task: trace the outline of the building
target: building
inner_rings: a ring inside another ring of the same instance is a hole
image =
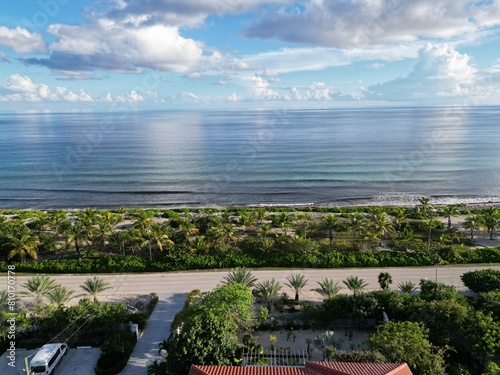
[[[407,364],[359,363],[337,362],[314,362],[306,361],[304,367],[261,366],[210,366],[192,365],[190,370],[189,375],[413,375]]]

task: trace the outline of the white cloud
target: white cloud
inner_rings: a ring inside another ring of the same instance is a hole
[[[289,4],[294,2],[291,0],[186,0],[181,1],[177,0],[115,0],[111,9],[106,12],[106,17],[136,26],[154,23],[160,23],[173,26],[188,25],[192,26],[202,24],[208,15],[219,15],[243,13],[257,8],[263,5],[282,4]],[[88,15],[95,16],[95,12]]]
[[[405,1],[383,0],[334,1],[327,0],[306,0],[302,10],[298,12],[296,7],[282,8],[277,12],[268,12],[244,31],[247,36],[267,39],[277,38],[288,42],[309,44],[341,48],[349,48],[375,45],[412,42],[423,38],[430,39],[450,39],[477,32],[484,28],[500,24],[500,13],[498,0],[488,1],[466,0],[417,0]]]
[[[97,69],[119,72],[138,73],[144,68],[167,71],[180,72],[187,72],[196,64],[203,60],[203,45],[195,40],[182,37],[176,27],[160,25],[151,25],[134,28],[105,19],[101,19],[94,23],[74,26],[59,24],[50,26],[48,30],[57,40],[50,46],[53,52],[48,59],[26,59],[27,63],[43,65],[60,72],[71,71],[90,71]]]
[[[271,88],[268,81],[259,76],[252,76],[250,77],[245,77],[244,80],[250,83],[250,89],[252,93],[254,98],[259,99],[279,99],[279,94]]]
[[[265,52],[247,56],[241,58],[240,61],[257,71],[262,70],[266,76],[265,72],[282,73],[288,73],[302,71],[309,71],[320,70],[332,67],[340,66],[344,66],[356,61],[376,60],[390,62],[410,58],[416,58],[422,46],[422,42],[415,42],[416,43],[401,44],[389,46],[372,46],[364,48],[356,48],[345,50],[336,48],[318,47],[290,48],[286,48],[275,51]]]
[[[48,85],[34,83],[28,76],[22,76],[18,74],[15,74],[7,77],[5,85],[0,86],[0,101],[6,102],[9,101],[14,101],[18,102],[22,101],[29,102],[94,102],[93,98],[81,89],[79,93],[75,93],[63,87],[57,87],[54,93],[51,91]]]
[[[36,52],[45,53],[47,52],[47,48],[46,44],[40,34],[35,33],[31,33],[25,29],[18,27],[14,29],[9,29],[3,26],[0,26],[0,45],[11,49],[18,53],[27,53]]]
[[[477,69],[470,65],[470,59],[468,55],[459,53],[452,47],[448,45],[436,45],[430,44],[421,49],[418,60],[413,69],[406,77],[367,87],[366,97],[372,99],[395,101],[416,100],[429,103],[435,102],[437,97],[464,97],[474,92],[477,79]]]

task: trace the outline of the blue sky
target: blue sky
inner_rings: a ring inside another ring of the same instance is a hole
[[[0,3],[0,110],[6,112],[104,110],[123,107],[134,109],[173,109],[328,108],[361,106],[500,105],[500,0],[270,0],[70,0],[5,0]]]

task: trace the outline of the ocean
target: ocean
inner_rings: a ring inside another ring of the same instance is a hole
[[[389,204],[412,205],[422,196],[430,196],[435,203],[477,202],[500,202],[500,107],[440,107],[436,108],[390,108],[270,111],[143,112],[0,114],[0,209],[34,209],[144,207],[244,206],[289,205],[319,206]]]

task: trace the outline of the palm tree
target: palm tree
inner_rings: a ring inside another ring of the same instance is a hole
[[[224,278],[225,281],[223,281],[224,284],[228,284],[232,282],[237,283],[250,288],[254,286],[257,279],[252,275],[251,271],[250,271],[243,267],[238,267],[231,270]]]
[[[26,256],[29,255],[32,259],[37,260],[38,258],[37,248],[40,242],[37,236],[32,235],[30,231],[25,230],[18,233],[10,236],[8,243],[12,248],[7,255],[7,259],[11,259],[18,256],[21,262],[26,262]]]
[[[332,279],[324,278],[321,282],[317,282],[321,288],[317,288],[313,290],[320,294],[327,299],[329,299],[335,297],[342,288],[339,284],[339,282],[334,282],[334,280]]]
[[[432,229],[435,225],[434,221],[432,217],[429,217],[424,220],[424,225],[426,229],[427,233],[427,251],[429,251],[430,250],[431,240]]]
[[[362,214],[358,213],[354,213],[349,216],[349,225],[353,235],[353,241],[357,240],[356,239],[356,234],[361,234],[361,232],[365,229],[366,223],[366,219]]]
[[[284,230],[285,237],[287,234],[287,229],[291,226],[292,222],[292,217],[289,213],[285,212],[283,212],[277,217],[277,221]]]
[[[147,238],[147,243],[149,251],[149,257],[151,262],[152,260],[151,235],[151,227],[154,222],[154,213],[149,211],[142,210],[134,213],[133,216],[136,219],[131,227],[140,229]]]
[[[305,277],[304,275],[298,274],[293,274],[290,276],[286,278],[288,282],[284,284],[291,288],[295,291],[295,301],[299,301],[299,292],[307,285],[308,281]]]
[[[151,238],[156,250],[159,251],[163,251],[164,244],[170,247],[174,245],[174,242],[170,238],[170,232],[167,226],[155,223],[153,223],[150,228]]]
[[[388,291],[392,282],[392,276],[387,272],[381,272],[378,276],[378,281],[380,286],[384,291]]]
[[[337,228],[338,222],[338,217],[332,214],[330,214],[323,217],[323,221],[325,226],[329,233],[329,244],[332,245],[333,239],[333,231]]]
[[[393,215],[393,219],[397,233],[399,238],[401,230],[402,230],[402,223],[407,217],[407,210],[404,208],[396,208]]]
[[[419,201],[419,205],[417,206],[417,210],[422,213],[422,214],[424,218],[428,218],[431,214],[434,207],[430,202],[430,198],[428,197],[422,197],[417,201]]]
[[[382,246],[382,240],[385,238],[383,237],[389,235],[393,230],[394,229],[392,224],[388,219],[388,218],[387,214],[382,212],[383,213],[378,213],[374,215],[373,220],[374,226],[373,226],[375,233],[379,236],[380,240],[380,246]]]
[[[44,297],[48,296],[48,293],[52,290],[58,285],[54,279],[49,276],[45,275],[35,275],[29,279],[22,286],[27,290],[21,293],[35,298],[35,305],[38,306],[42,303]]]
[[[479,223],[480,225],[480,218],[476,215],[472,215],[474,216],[467,217],[463,224],[464,228],[468,229],[470,232],[470,240],[472,244],[474,241],[474,232],[480,228]]]
[[[342,341],[341,339],[335,339],[333,331],[327,331],[320,334],[315,337],[313,342],[316,347],[323,352],[323,360],[329,360],[329,354],[333,351],[341,349],[341,345]]]
[[[262,282],[257,284],[255,288],[256,293],[261,297],[267,302],[267,307],[269,312],[271,312],[272,304],[273,299],[277,298],[278,294],[282,287],[274,278],[270,280],[266,280]]]
[[[47,293],[47,296],[51,304],[55,305],[58,308],[63,306],[68,302],[76,296],[73,296],[74,292],[74,291],[66,287],[59,285],[57,285]]]
[[[447,226],[449,230],[451,227],[451,217],[460,214],[459,207],[459,205],[451,204],[452,205],[448,205],[443,208],[442,208],[441,212],[444,217],[447,217]]]
[[[399,290],[403,293],[406,294],[410,294],[416,290],[416,284],[411,281],[404,281],[398,284],[398,286]]]
[[[114,230],[114,226],[109,222],[105,220],[102,220],[97,223],[97,227],[95,229],[95,237],[96,241],[98,244],[98,248],[100,252],[104,252],[104,249],[105,243],[109,236],[113,231]]]
[[[85,279],[84,285],[79,286],[82,288],[82,289],[93,297],[94,301],[98,301],[97,297],[99,293],[100,293],[106,290],[112,289],[112,286],[104,280],[98,277],[94,276],[91,280],[90,278],[86,280]]]
[[[81,241],[87,237],[87,230],[85,225],[79,219],[74,222],[69,224],[65,231],[67,236],[66,241],[67,245],[74,243],[75,249],[78,255],[78,259],[81,259],[81,250],[80,252]]]
[[[271,232],[272,228],[272,226],[270,224],[264,223],[260,225],[260,232],[265,238]]]
[[[500,211],[497,209],[493,207],[488,207],[488,208],[484,210],[481,216],[481,222],[482,224],[487,230],[490,235],[490,240],[494,240],[493,239],[494,230],[499,226],[500,222]]]
[[[209,245],[206,240],[205,236],[196,236],[188,240],[190,247],[191,245],[191,251],[197,253],[205,253],[209,247]]]
[[[343,282],[350,291],[352,291],[354,296],[363,291],[364,288],[368,285],[363,279],[359,278],[356,276],[349,276]]]

